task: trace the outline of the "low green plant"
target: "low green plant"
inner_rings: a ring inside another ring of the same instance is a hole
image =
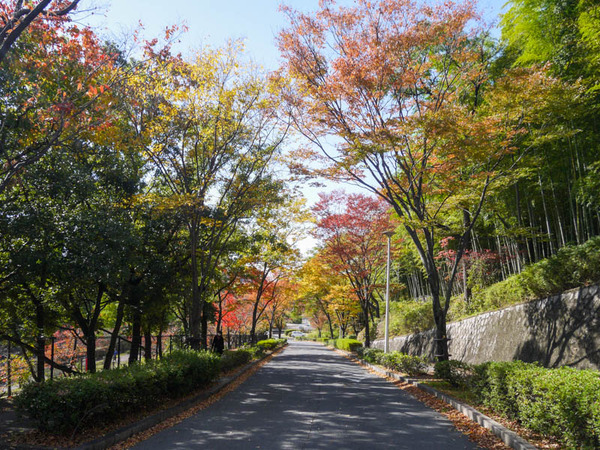
[[[260,347],[264,350],[272,350],[278,347],[280,345],[279,344],[278,340],[274,339],[267,339],[265,340],[257,341],[256,346]]]
[[[474,367],[470,364],[455,360],[448,360],[446,361],[438,361],[434,367],[434,376],[444,380],[456,387],[461,386],[467,386],[472,378],[474,373]]]
[[[55,433],[74,433],[92,424],[96,425],[112,422],[121,418],[133,411],[156,407],[167,399],[179,397],[207,385],[218,377],[220,370],[220,359],[218,355],[203,351],[199,352],[178,350],[158,360],[82,376],[59,378],[42,383],[28,383],[17,396],[15,402],[19,410],[31,418],[40,430]]]
[[[518,420],[525,426],[540,433],[557,437],[566,448],[579,449],[587,449],[600,448],[600,374],[596,371],[582,370],[566,367],[558,369],[546,369],[534,364],[528,364],[521,362],[495,362],[481,365],[475,367],[476,393],[482,403],[504,414],[510,418]]]
[[[347,351],[351,352],[355,352],[359,348],[363,346],[362,342],[355,339],[349,339],[343,338],[345,339],[332,339],[328,340],[327,345]]]
[[[234,369],[250,362],[253,358],[252,352],[247,349],[239,349],[235,350],[226,350],[221,356],[221,371],[226,372]]]
[[[367,362],[374,364],[380,364],[381,357],[384,353],[382,349],[371,348],[359,347],[357,350],[357,354],[359,357]]]
[[[380,349],[370,348],[359,348],[357,351],[357,355],[362,359],[369,363],[381,365],[389,369],[413,376],[414,376],[426,373],[428,365],[425,359],[417,356],[408,355],[401,352],[395,351],[387,353]]]
[[[425,373],[428,366],[426,362],[423,358],[416,356],[408,355],[400,352],[394,351],[395,352],[385,353],[379,356],[380,364],[389,369],[413,376],[419,375]]]

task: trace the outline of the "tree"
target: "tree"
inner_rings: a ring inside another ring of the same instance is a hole
[[[304,311],[311,316],[322,316],[326,318],[329,327],[330,335],[333,339],[334,318],[331,303],[336,297],[331,295],[332,291],[343,282],[343,275],[336,272],[332,267],[327,264],[323,250],[310,258],[302,267],[299,274],[300,280],[300,287],[298,293],[304,306]]]
[[[37,379],[43,382],[43,373],[45,338],[53,334],[59,326],[71,323],[82,330],[88,353],[89,370],[95,370],[95,349],[96,333],[100,327],[100,314],[111,299],[107,294],[121,284],[136,243],[126,208],[120,206],[132,193],[138,181],[136,169],[128,165],[127,159],[107,148],[102,148],[89,143],[79,148],[76,159],[71,154],[54,152],[46,155],[21,178],[19,185],[1,194],[4,200],[9,193],[9,201],[0,202],[2,213],[0,224],[3,238],[0,247],[4,255],[2,275],[13,274],[4,278],[0,291],[5,291],[0,306],[8,320],[22,325],[7,325],[15,340],[26,342],[29,336],[36,336],[38,361]],[[17,290],[23,293],[17,296],[20,302],[18,314],[8,315]],[[23,326],[34,328],[26,333],[18,333]]]
[[[269,303],[266,312],[269,329],[269,338],[273,338],[273,330],[275,326],[279,331],[279,338],[281,338],[281,332],[285,326],[285,320],[293,303],[294,298],[297,291],[297,284],[289,278],[285,278],[280,281],[278,288],[273,293],[273,297]]]
[[[320,10],[310,16],[283,7],[291,25],[279,35],[279,46],[285,62],[285,73],[295,81],[289,93],[289,111],[297,128],[321,153],[326,168],[320,172],[333,178],[349,180],[380,196],[393,208],[416,247],[427,274],[436,326],[436,357],[448,360],[446,321],[453,284],[472,229],[493,182],[501,176],[514,149],[514,141],[524,136],[524,125],[530,118],[531,111],[543,109],[548,104],[535,102],[555,85],[555,81],[540,73],[524,71],[510,72],[492,83],[489,63],[495,52],[490,52],[486,36],[476,25],[476,14],[471,3],[446,3],[436,6],[393,0],[383,0],[376,2],[359,1],[355,7],[336,9],[331,1],[322,2]],[[436,260],[438,238],[451,235],[458,239],[457,257],[447,281],[441,277]],[[450,212],[459,210],[468,212],[468,221],[455,222]],[[324,137],[335,135],[338,143],[334,149],[325,145]]]
[[[246,275],[254,295],[250,336],[254,342],[258,322],[269,307],[273,307],[272,303],[280,297],[279,285],[284,279],[288,278],[295,267],[300,256],[295,245],[302,236],[297,226],[306,216],[302,203],[292,200],[286,192],[282,191],[278,197],[278,204],[272,203],[260,209],[254,222],[247,231],[251,240],[248,250],[246,263],[248,267]]]
[[[109,127],[113,115],[107,111],[114,100],[110,95],[110,89],[119,79],[116,62],[119,58],[118,52],[101,45],[92,30],[62,23],[53,28],[46,23],[39,23],[28,30],[8,57],[10,64],[0,64],[0,193],[18,181],[18,176],[52,149],[58,151],[76,147],[73,142],[86,140],[85,133],[92,134]]]
[[[276,100],[270,95],[271,85],[254,72],[253,68],[240,62],[240,48],[236,43],[219,50],[207,49],[196,55],[196,60],[190,63],[164,49],[157,52],[150,43],[146,48],[148,60],[129,81],[130,96],[135,99],[130,121],[136,125],[142,148],[169,192],[164,201],[167,208],[177,209],[183,216],[188,238],[191,295],[187,310],[192,348],[206,347],[207,321],[205,305],[213,300],[215,292],[210,292],[212,280],[217,274],[220,260],[226,251],[226,244],[234,234],[238,225],[278,186],[269,175],[269,163],[281,144],[285,130],[280,134],[275,112]]]
[[[375,294],[381,275],[385,268],[386,254],[386,242],[383,233],[394,228],[390,217],[389,206],[380,199],[358,194],[347,195],[342,192],[335,192],[331,194],[320,194],[320,201],[312,208],[317,220],[314,235],[323,240],[323,249],[321,253],[324,259],[333,270],[343,274],[347,279],[359,301],[362,313],[362,324],[365,330],[365,346],[370,347],[370,325],[373,319],[379,316],[379,309]]]
[[[43,21],[58,23],[64,21],[67,15],[76,9],[80,0],[65,1],[55,0],[42,0],[36,3],[28,2],[21,0],[11,0],[0,5],[0,64],[2,64],[7,54],[22,33],[37,19],[41,17]]]

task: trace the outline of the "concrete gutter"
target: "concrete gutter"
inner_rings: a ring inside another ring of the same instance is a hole
[[[450,405],[467,417],[490,431],[499,438],[507,445],[516,450],[534,450],[538,448],[531,444],[514,432],[472,407],[461,402],[456,399],[414,379],[402,376],[395,372],[391,371],[357,358],[353,354],[349,354],[353,359],[368,367],[378,373],[397,380],[411,384],[424,391],[437,397]]]
[[[221,391],[242,375],[260,363],[265,359],[279,351],[282,347],[243,367],[229,376],[220,378],[212,387],[172,407],[144,418],[138,421],[111,432],[94,440],[87,442],[73,449],[80,450],[103,450],[111,447],[166,420],[182,413]],[[56,447],[51,447],[24,445],[17,445],[14,449],[21,450],[45,450],[56,449]]]

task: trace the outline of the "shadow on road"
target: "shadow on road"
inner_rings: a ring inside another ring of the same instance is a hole
[[[238,449],[254,448],[269,449],[313,449],[317,448],[358,449],[388,448],[401,449],[453,449],[476,448],[467,438],[455,430],[451,423],[387,381],[377,377],[332,351],[314,343],[298,342],[292,344],[283,352],[262,368],[237,390],[198,414],[140,444],[137,448],[183,448]]]

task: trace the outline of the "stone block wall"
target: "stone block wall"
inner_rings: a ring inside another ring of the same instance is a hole
[[[520,360],[528,362],[538,362],[547,367],[556,367],[567,365],[585,369],[600,369],[600,287],[595,285],[565,292],[562,294],[506,308],[448,324],[449,350],[451,358],[474,364],[490,361],[503,361]],[[390,339],[390,349],[414,355],[421,355],[433,360],[433,330],[421,333]],[[372,346],[383,349],[383,340],[376,340]]]

